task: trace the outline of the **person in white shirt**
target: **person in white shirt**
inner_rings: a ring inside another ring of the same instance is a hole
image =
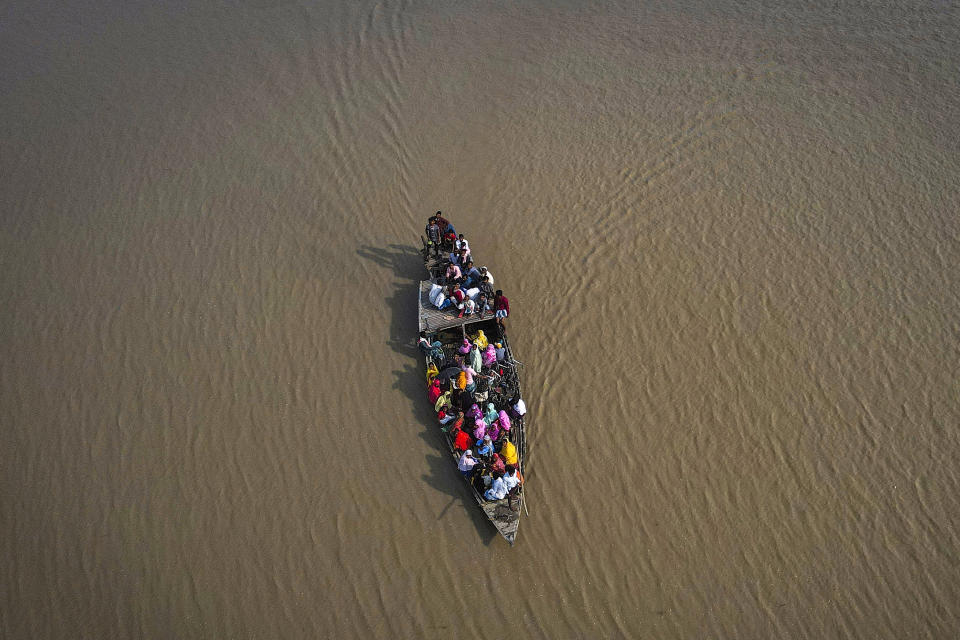
[[[525,404],[523,400],[517,393],[511,401],[511,411],[512,417],[517,418],[522,418],[527,411]]]
[[[508,468],[506,472],[503,477],[503,481],[506,487],[508,492],[512,491],[514,488],[520,484],[519,474],[515,468],[513,469]]]
[[[502,477],[498,477],[493,480],[490,488],[484,493],[484,497],[488,500],[500,500],[507,496],[508,489]]]
[[[464,477],[469,478],[473,475],[474,467],[478,464],[478,460],[473,457],[472,450],[467,449],[460,458],[458,462],[458,468]]]
[[[492,289],[494,282],[494,278],[489,270],[485,267],[479,267],[480,277],[480,281],[483,283],[489,284]]]

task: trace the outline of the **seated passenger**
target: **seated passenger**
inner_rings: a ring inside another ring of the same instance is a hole
[[[463,315],[470,316],[474,314],[477,309],[477,305],[475,301],[468,297],[464,300],[463,307]]]
[[[477,297],[477,312],[481,318],[492,311],[492,307],[491,307],[487,298],[486,294],[480,293]]]
[[[437,399],[434,404],[434,410],[438,412],[442,409],[447,408],[452,408],[452,393],[449,389],[440,395]]]
[[[502,477],[496,476],[493,481],[490,488],[484,493],[484,497],[488,500],[492,501],[495,500],[500,500],[506,497],[508,491]]]
[[[474,421],[473,438],[477,441],[478,447],[487,436],[487,425],[481,418]],[[484,455],[481,450],[480,455]]]
[[[438,310],[442,310],[453,305],[453,302],[446,296],[444,288],[434,285],[438,288],[431,288],[430,301]]]
[[[435,404],[440,396],[442,395],[442,391],[440,385],[440,381],[438,378],[434,378],[433,382],[428,389],[428,398],[431,404]]]
[[[488,346],[489,342],[483,331],[484,330],[478,330],[476,338],[474,338],[473,343],[477,345],[480,349],[484,349]]]
[[[505,475],[504,473],[503,479],[509,494],[511,492],[522,483],[522,477],[517,469],[512,465],[507,465]]]
[[[516,394],[511,401],[511,411],[512,417],[517,418],[521,417],[525,414],[527,410],[524,402],[520,395]]]
[[[483,414],[480,409],[478,405],[475,403],[469,407],[468,414],[471,419],[476,420],[483,419]]]
[[[447,413],[445,409],[441,409],[438,413],[438,420],[441,425],[445,425],[454,419],[454,415],[451,413]]]
[[[499,454],[494,453],[491,460],[490,467],[491,471],[495,474],[502,474],[506,472],[505,465],[503,460]]]
[[[461,456],[458,462],[458,468],[459,470],[465,478],[469,478],[473,475],[474,469],[478,462],[472,455],[472,451],[468,448]]]
[[[496,350],[493,344],[488,344],[485,351],[484,350],[482,361],[484,366],[491,367],[497,362]]]
[[[516,447],[508,438],[504,443],[500,451],[500,454],[506,465],[517,465],[519,462],[518,453]]]
[[[459,431],[461,431],[465,421],[463,412],[458,410],[456,414],[453,424],[449,426],[451,427],[443,426],[441,430],[445,432],[449,431],[450,432],[455,434]]]
[[[511,420],[507,413],[501,409],[498,414],[498,421],[502,429],[508,432],[510,431],[512,427]]]
[[[497,442],[503,433],[499,424],[499,421],[494,421],[488,425],[487,433],[495,443]]]
[[[493,403],[488,403],[485,412],[483,416],[487,423],[491,424],[499,418],[499,415]]]
[[[462,355],[466,355],[470,353],[472,346],[468,338],[464,338],[462,343],[460,347],[458,348],[458,352]]]
[[[456,264],[452,263],[446,268],[445,276],[447,284],[451,284],[456,283],[460,281],[462,277],[462,273],[460,267]]]
[[[492,440],[489,436],[484,436],[482,440],[479,440],[476,444],[478,448],[478,455],[487,458],[491,457],[494,453],[494,446]]]
[[[467,297],[465,292],[460,288],[459,284],[454,284],[450,297],[459,311],[458,317],[462,317],[464,314],[464,301]]]
[[[474,376],[478,375],[476,370],[471,367],[467,365],[463,365],[461,371],[466,375],[466,383],[464,389],[472,394],[476,389],[476,383],[474,379]]]
[[[497,362],[503,362],[506,357],[506,351],[501,342],[497,342],[495,345],[495,350],[496,358]]]
[[[464,234],[460,233],[455,244],[455,249],[462,251],[468,259],[470,255],[470,249],[468,241],[465,239]]]
[[[462,430],[458,429],[454,435],[454,448],[458,451],[466,451],[471,445],[471,441],[469,435]]]
[[[492,290],[492,288],[494,285],[494,279],[491,272],[485,267],[481,266],[479,269],[481,277],[481,283]]]
[[[445,358],[442,347],[442,344],[438,339],[431,343],[426,337],[425,332],[421,332],[418,342],[418,348],[427,356],[442,363]]]
[[[480,283],[480,271],[474,266],[472,261],[468,260],[465,266],[465,269],[462,269],[462,273],[465,279],[465,286],[470,287],[477,287]]]

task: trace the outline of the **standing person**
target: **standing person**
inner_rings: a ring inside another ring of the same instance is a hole
[[[482,355],[478,345],[473,344],[470,351],[469,356],[469,363],[472,368],[476,371],[480,371],[482,368]]]
[[[425,228],[425,231],[428,242],[428,249],[436,256],[440,250],[440,244],[441,234],[439,226],[436,221],[436,217],[434,216],[429,219]]]
[[[502,333],[505,329],[504,320],[508,317],[510,312],[509,301],[503,294],[502,290],[498,290],[495,292],[494,303],[495,316]]]
[[[437,213],[433,217],[439,228],[441,236],[445,235],[450,227],[450,222],[443,216],[441,211],[437,211]]]

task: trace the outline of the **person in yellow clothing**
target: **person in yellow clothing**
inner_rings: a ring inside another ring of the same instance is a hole
[[[488,339],[485,335],[483,330],[478,330],[477,336],[473,339],[473,344],[477,345],[481,350],[486,349],[489,343]]]
[[[517,448],[509,439],[506,439],[501,449],[500,455],[506,465],[518,465],[519,462]]]

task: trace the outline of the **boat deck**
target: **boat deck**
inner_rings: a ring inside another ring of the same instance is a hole
[[[430,333],[492,319],[494,317],[491,311],[482,316],[478,314],[458,318],[456,308],[441,311],[435,308],[429,300],[429,292],[433,283],[429,280],[420,282],[419,288],[418,317],[418,330]]]

